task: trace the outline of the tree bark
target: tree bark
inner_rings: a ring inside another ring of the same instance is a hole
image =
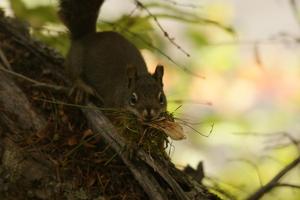
[[[63,70],[63,58],[53,50],[31,38],[26,27],[15,19],[7,18],[0,14],[0,199],[103,199],[107,198],[122,199],[220,199],[207,191],[205,187],[177,169],[168,159],[161,157],[153,157],[141,149],[136,150],[134,160],[123,150],[130,145],[118,132],[118,131],[100,111],[93,109],[68,107],[69,97],[65,94],[65,89],[70,83]],[[97,143],[90,143],[90,141],[97,141]],[[87,107],[93,107],[90,103]],[[84,139],[92,135],[88,140]],[[90,158],[94,159],[89,163]]]

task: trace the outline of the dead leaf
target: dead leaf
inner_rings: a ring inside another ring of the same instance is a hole
[[[78,141],[76,137],[74,136],[70,138],[69,138],[67,142],[67,143],[69,146],[73,146],[78,144]]]
[[[88,137],[89,136],[93,135],[93,133],[91,129],[88,129],[83,132],[83,136],[82,139],[84,139]]]
[[[154,127],[163,131],[171,138],[174,140],[181,140],[186,138],[186,136],[184,135],[182,126],[179,123],[166,120],[162,120],[164,121],[159,121],[152,124],[152,127],[154,124]]]

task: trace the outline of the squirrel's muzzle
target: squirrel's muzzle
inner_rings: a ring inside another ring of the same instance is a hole
[[[143,121],[150,121],[156,119],[158,116],[157,112],[153,109],[151,108],[147,108],[145,109],[144,109],[142,113],[142,117]]]

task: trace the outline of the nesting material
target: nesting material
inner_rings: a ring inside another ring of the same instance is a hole
[[[154,128],[158,129],[162,131],[172,139],[175,140],[181,140],[186,139],[186,135],[185,137],[184,132],[182,126],[178,123],[174,121],[171,121],[165,118],[165,119],[160,120],[158,121],[154,121],[149,124],[149,126],[151,126]]]

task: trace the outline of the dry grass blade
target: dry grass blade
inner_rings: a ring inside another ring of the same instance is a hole
[[[162,131],[172,139],[175,140],[179,140],[186,139],[186,136],[184,135],[182,126],[179,123],[167,120],[163,120],[159,121],[155,121],[149,124],[146,124],[153,128],[158,129]]]

